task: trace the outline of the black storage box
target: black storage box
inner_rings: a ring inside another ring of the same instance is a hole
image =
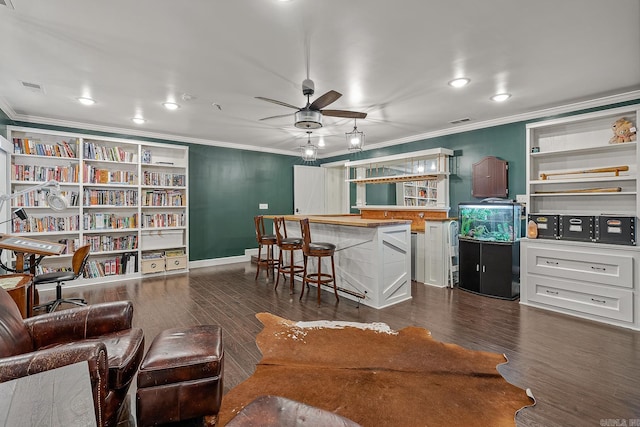
[[[560,239],[582,241],[595,241],[595,232],[594,228],[595,216],[566,215],[561,215],[559,220],[560,226]]]
[[[530,221],[534,221],[537,225],[538,234],[538,238],[559,239],[559,229],[558,225],[559,215],[529,214],[527,219]]]
[[[636,216],[601,215],[596,217],[595,226],[595,234],[597,242],[602,243],[628,245],[636,245]]]

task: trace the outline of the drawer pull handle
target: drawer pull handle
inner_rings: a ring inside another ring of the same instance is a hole
[[[178,266],[180,263],[180,261],[176,260],[174,261],[174,265]]]
[[[554,291],[546,290],[545,292],[549,294],[556,295],[560,294],[559,293],[558,291]]]
[[[606,268],[604,267],[599,267],[591,266],[591,269],[601,271],[606,271]]]
[[[605,300],[601,300],[593,298],[590,299],[594,302],[605,304],[606,304],[606,301]]]
[[[556,265],[560,264],[556,261],[547,261],[549,260],[545,261],[546,263],[547,264],[552,265]]]
[[[154,268],[158,265],[156,263],[152,263],[151,266],[153,268]]]

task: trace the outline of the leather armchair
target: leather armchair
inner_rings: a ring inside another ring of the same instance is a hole
[[[113,426],[117,424],[120,409],[143,356],[144,348],[144,335],[141,329],[132,327],[133,305],[128,301],[110,302],[63,310],[23,319],[16,304],[6,291],[0,287],[0,383],[29,375],[84,361],[88,363],[96,416],[98,426]]]

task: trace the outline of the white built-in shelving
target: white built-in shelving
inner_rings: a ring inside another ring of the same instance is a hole
[[[613,122],[623,117],[638,126],[640,114],[640,105],[629,106],[527,124],[527,152],[526,171],[528,212],[562,223],[563,218],[593,218],[594,230],[604,216],[608,235],[619,233],[619,239],[602,243],[598,236],[582,241],[568,240],[559,233],[557,238],[526,238],[521,240],[521,303],[615,325],[640,330],[640,251],[635,244],[635,227],[630,230],[615,225],[624,222],[637,225],[640,202],[638,195],[638,168],[640,164],[640,154],[637,141],[611,143]],[[608,222],[609,216],[614,216],[614,222]]]
[[[89,243],[92,247],[84,281],[101,281],[134,277],[143,273],[179,272],[188,270],[188,147],[20,127],[7,126],[8,140],[15,146],[10,159],[10,186],[6,192],[15,193],[54,179],[60,183],[61,195],[67,200],[68,208],[62,211],[55,211],[47,206],[46,197],[51,188],[39,189],[11,200],[11,211],[23,206],[29,216],[28,220],[13,219],[9,230],[12,234],[65,244],[67,249],[64,255],[46,257],[39,266],[39,272],[69,267],[71,255],[78,246]],[[154,269],[147,268],[147,259],[153,259]]]

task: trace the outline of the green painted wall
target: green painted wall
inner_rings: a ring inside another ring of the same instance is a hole
[[[293,212],[293,165],[299,163],[297,157],[283,156],[257,152],[229,149],[199,145],[190,145],[189,203],[190,215],[190,258],[194,260],[214,258],[244,254],[244,249],[257,247],[253,223],[253,216],[261,214],[289,214]],[[259,203],[268,203],[269,210],[259,210]]]
[[[12,122],[0,109],[0,131],[6,138],[6,125],[12,125],[81,133],[143,141],[188,145],[190,150],[189,196],[190,206],[190,260],[200,260],[232,256],[243,255],[246,248],[256,247],[252,216],[259,214],[274,214],[291,213],[293,209],[293,165],[304,163],[296,156],[287,156],[163,140],[136,137],[129,135],[89,131],[81,129],[37,125],[21,122]],[[443,136],[355,154],[323,159],[323,163],[347,159],[355,160],[441,147],[453,149],[456,155],[451,159],[450,198],[453,216],[457,215],[457,203],[471,200],[471,165],[486,156],[496,156],[509,162],[509,198],[525,193],[525,121],[490,128]],[[392,184],[367,187],[367,200],[383,204],[393,204],[395,200],[395,188]],[[640,99],[628,102],[566,114],[564,116],[626,105],[639,104]],[[258,203],[269,203],[269,210],[258,210]],[[351,187],[352,206],[355,204],[355,186]]]

